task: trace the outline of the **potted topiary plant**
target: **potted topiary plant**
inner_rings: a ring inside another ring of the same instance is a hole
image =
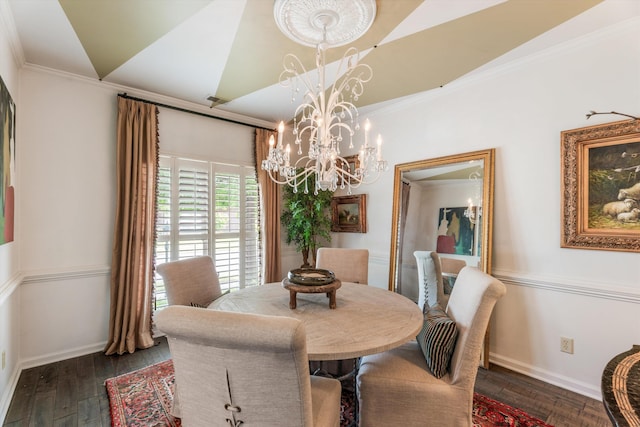
[[[318,191],[318,194],[314,194],[315,178],[312,174],[308,179],[307,185],[301,183],[295,192],[293,187],[285,186],[283,194],[283,212],[281,216],[281,223],[286,228],[287,234],[286,240],[287,244],[295,243],[296,249],[302,253],[303,261],[302,268],[309,268],[315,266],[315,258],[316,250],[321,243],[330,242],[331,238],[330,232],[331,218],[329,210],[333,193],[329,191]],[[312,263],[309,262],[309,255],[311,251]],[[309,189],[305,193],[305,188]]]

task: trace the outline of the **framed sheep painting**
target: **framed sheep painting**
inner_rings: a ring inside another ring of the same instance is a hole
[[[640,252],[640,119],[634,119],[569,130],[561,132],[562,224],[561,247],[572,248]]]

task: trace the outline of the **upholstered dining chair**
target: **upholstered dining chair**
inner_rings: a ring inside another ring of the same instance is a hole
[[[191,305],[195,306],[206,307],[222,294],[218,276],[211,256],[200,256],[197,257],[174,261],[158,265],[155,269],[163,279],[167,295],[168,305]]]
[[[336,278],[344,282],[351,282],[364,284],[368,284],[368,269],[369,251],[365,249],[337,248],[319,248],[317,252],[316,261],[316,267],[320,269],[326,269],[334,272]]]
[[[368,266],[369,252],[367,249],[349,248],[329,248],[326,247],[318,249],[316,259],[316,267],[322,269],[331,270],[335,275],[335,277],[343,282],[350,282],[364,284],[368,284]],[[311,369],[318,375],[330,375],[341,378],[354,374],[359,359],[346,359],[348,360],[315,362],[311,362]]]
[[[228,312],[184,306],[169,306],[156,314],[156,323],[160,331],[166,333],[173,363],[180,404],[179,413],[185,427],[235,426],[254,427],[338,427],[340,423],[341,383],[334,379],[310,376],[309,372],[304,325],[297,319],[287,317]]]
[[[449,296],[444,294],[443,282],[440,259],[436,251],[416,251],[413,253],[417,263],[418,281],[418,304],[420,308],[424,309],[425,304],[432,306],[438,303],[445,309]]]
[[[439,379],[428,367],[425,354],[416,340],[386,352],[363,357],[357,378],[360,422],[362,426],[372,427],[405,426],[471,426],[474,385],[486,329],[496,301],[507,292],[502,282],[474,267],[465,267],[460,272],[450,298],[446,314],[449,319],[454,322],[457,333],[450,362],[442,364],[446,370]],[[431,336],[434,340],[428,344],[437,353],[441,353],[437,337]],[[437,322],[444,321],[444,317],[438,317]]]
[[[441,267],[442,267],[443,285],[445,295],[450,295],[454,285],[455,279],[459,273],[461,269],[467,265],[465,261],[461,259],[457,259],[445,257],[440,257]]]
[[[440,257],[440,260],[443,273],[447,273],[457,275],[460,271],[463,268],[467,265],[465,261],[461,259],[457,259],[445,257]]]

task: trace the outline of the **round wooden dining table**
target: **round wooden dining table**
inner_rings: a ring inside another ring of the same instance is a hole
[[[289,309],[290,297],[289,292],[280,282],[247,288],[229,293],[216,300],[207,308],[226,311],[293,317],[303,322],[306,331],[308,359],[313,361],[350,359],[385,351],[403,344],[415,338],[423,324],[423,314],[417,304],[402,295],[383,289],[361,284],[342,282],[342,286],[337,290],[335,309],[330,309],[326,293],[298,293],[296,309]]]

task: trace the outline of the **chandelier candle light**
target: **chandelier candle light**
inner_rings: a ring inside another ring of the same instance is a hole
[[[347,49],[339,63],[334,82],[329,91],[325,91],[325,76],[326,70],[325,53],[327,48],[344,45],[358,38],[368,30],[375,16],[375,0],[354,0],[346,2],[319,0],[306,1],[294,0],[275,0],[274,15],[280,30],[291,39],[304,45],[316,47],[315,63],[317,70],[317,83],[311,80],[310,74],[296,55],[287,53],[284,58],[284,70],[280,76],[280,84],[291,87],[293,102],[303,86],[305,98],[295,111],[293,129],[298,159],[292,166],[290,144],[283,148],[284,122],[279,123],[277,145],[274,136],[270,137],[268,158],[262,161],[262,169],[268,171],[271,179],[277,183],[291,185],[296,192],[298,185],[304,183],[304,191],[308,192],[307,177],[315,175],[315,194],[320,190],[334,191],[339,187],[349,192],[363,183],[373,182],[388,166],[382,155],[382,138],[378,134],[377,145],[369,143],[370,122],[366,120],[364,127],[364,142],[358,153],[358,161],[352,171],[348,162],[342,155],[340,148],[345,134],[349,141],[348,149],[353,149],[353,136],[360,128],[358,111],[354,104],[363,92],[363,85],[372,79],[372,71],[369,66],[358,62],[358,51],[353,47]],[[303,156],[302,143],[304,139],[309,145],[307,153]]]
[[[480,190],[482,183],[482,174],[480,171],[482,165],[479,169],[473,172],[469,176],[469,180],[474,183],[475,192],[476,192],[475,198],[480,203],[474,208],[473,199],[468,197],[468,205],[464,212],[464,216],[469,219],[470,223],[475,225],[478,221],[482,214],[482,196],[480,196],[481,190]]]

